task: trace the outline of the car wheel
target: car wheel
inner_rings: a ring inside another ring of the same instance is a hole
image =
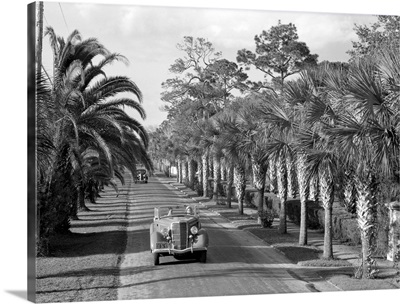
[[[206,263],[207,257],[207,251],[202,251],[200,254],[198,259],[200,263]]]
[[[145,183],[148,183],[148,181],[145,181]]]
[[[155,267],[157,265],[159,265],[159,254],[157,253],[153,253],[153,259]]]

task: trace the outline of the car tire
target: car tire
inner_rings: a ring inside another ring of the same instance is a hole
[[[155,266],[159,265],[159,254],[157,253],[153,253],[153,258],[154,264]]]
[[[202,263],[206,263],[207,259],[207,251],[204,251],[200,252],[198,259],[199,262]]]

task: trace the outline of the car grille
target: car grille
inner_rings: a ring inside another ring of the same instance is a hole
[[[187,226],[186,222],[174,222],[176,223],[172,223],[172,240],[174,244],[176,249],[185,249],[187,246]]]

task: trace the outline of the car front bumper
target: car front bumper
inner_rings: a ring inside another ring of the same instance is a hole
[[[170,248],[154,249],[153,248],[152,253],[159,253],[172,255],[175,254],[183,254],[192,253],[198,251],[207,251],[207,247],[188,247],[188,248],[180,250],[178,249]]]

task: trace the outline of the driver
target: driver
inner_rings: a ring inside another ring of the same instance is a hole
[[[193,214],[193,210],[191,206],[188,206],[186,209],[186,214],[188,215],[192,215]]]

